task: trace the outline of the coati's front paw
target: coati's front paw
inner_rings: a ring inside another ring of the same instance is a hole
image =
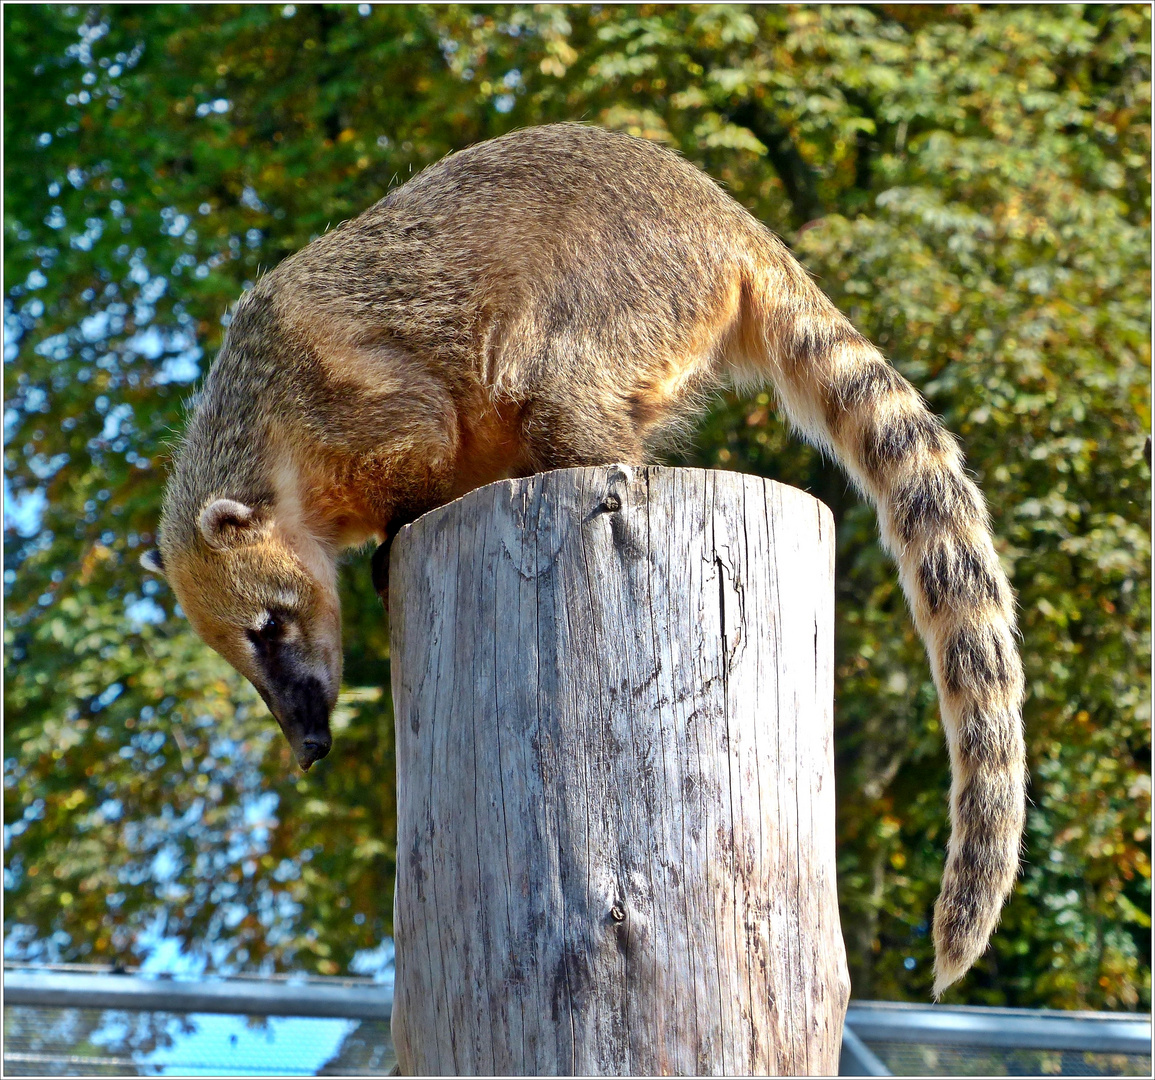
[[[371,565],[373,585],[386,610],[388,610],[388,589],[389,557],[391,546],[391,538],[378,546],[373,555]]]

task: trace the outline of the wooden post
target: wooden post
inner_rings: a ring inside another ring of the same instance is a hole
[[[836,900],[832,750],[833,521],[827,508],[803,492],[752,476],[684,469],[603,467],[564,470],[486,486],[422,518],[398,536],[391,562],[392,673],[397,725],[398,819],[394,1041],[403,1074],[836,1074],[849,986]]]

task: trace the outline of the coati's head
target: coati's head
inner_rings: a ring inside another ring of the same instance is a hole
[[[215,498],[202,507],[194,529],[181,538],[162,525],[160,551],[148,551],[140,560],[147,569],[164,575],[197,634],[252,683],[275,716],[302,768],[306,770],[330,750],[329,715],[337,697],[341,671],[340,613],[334,560],[313,538],[289,533],[268,512],[231,499]]]

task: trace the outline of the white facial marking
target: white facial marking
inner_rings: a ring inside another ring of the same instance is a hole
[[[281,452],[272,471],[275,496],[274,519],[274,531],[279,534],[283,542],[294,552],[317,582],[331,595],[336,594],[336,554],[314,536],[307,523],[302,495],[302,480],[295,462],[289,452]]]

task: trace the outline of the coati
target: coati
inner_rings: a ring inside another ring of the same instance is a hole
[[[781,241],[686,160],[657,144],[590,126],[562,124],[520,130],[450,155],[278,265],[241,298],[178,449],[164,500],[158,547],[144,562],[164,574],[197,633],[254,684],[279,722],[303,769],[327,754],[341,668],[336,562],[341,549],[379,539],[374,578],[381,589],[388,541],[402,524],[486,482],[560,467],[644,462],[647,447],[713,388],[728,382],[772,385],[787,417],[804,436],[834,456],[877,507],[883,540],[892,552],[938,688],[952,766],[951,841],[935,915],[936,995],[965,972],[984,949],[1016,874],[1024,814],[1023,678],[1015,643],[1014,598],[994,552],[983,498],[964,471],[961,451],[915,391],[817,288]]]

